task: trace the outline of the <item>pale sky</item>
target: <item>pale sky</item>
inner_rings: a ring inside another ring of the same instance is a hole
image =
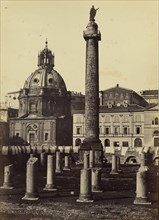
[[[55,55],[55,68],[63,78],[69,91],[76,91],[84,93],[85,89],[85,60],[86,44],[83,38],[83,32],[86,28],[89,18],[89,12],[92,5],[99,9],[95,18],[101,33],[102,40],[99,43],[99,73],[100,91],[115,86],[118,82],[121,87],[135,90],[136,92],[147,89],[157,89],[159,80],[158,71],[158,1],[149,0],[135,1],[46,1],[31,1],[1,1],[1,97],[3,98],[6,93],[18,90],[23,87],[25,81],[29,76],[33,72],[37,69],[37,60],[38,52],[44,48],[46,37],[48,40],[48,46]]]

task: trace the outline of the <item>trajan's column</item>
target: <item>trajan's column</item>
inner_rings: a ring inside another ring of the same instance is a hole
[[[85,138],[82,145],[83,150],[87,150],[91,149],[95,151],[101,151],[101,142],[99,139],[99,74],[98,53],[98,43],[101,39],[101,35],[99,31],[98,30],[98,26],[95,22],[95,18],[96,12],[99,9],[95,9],[93,5],[90,11],[90,17],[89,22],[83,35],[86,42],[86,65],[85,86]]]

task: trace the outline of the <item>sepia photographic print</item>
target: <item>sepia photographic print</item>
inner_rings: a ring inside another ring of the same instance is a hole
[[[0,153],[0,220],[133,220],[159,220],[159,84],[158,61],[158,17],[158,0],[136,0],[74,1],[28,0],[24,1],[12,0],[1,0],[0,11],[1,16],[0,59]]]

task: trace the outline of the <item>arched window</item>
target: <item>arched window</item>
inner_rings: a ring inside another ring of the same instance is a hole
[[[137,147],[142,147],[142,140],[140,138],[136,138],[134,141],[134,146]]]
[[[75,146],[80,146],[81,142],[81,139],[79,138],[78,137],[75,141]]]
[[[105,139],[105,144],[104,142],[105,146],[105,147],[109,147],[110,145],[110,140],[109,139]]]
[[[153,133],[153,136],[159,136],[159,131],[157,130],[156,129]]]
[[[159,123],[159,121],[157,117],[155,119],[155,125],[158,125]]]

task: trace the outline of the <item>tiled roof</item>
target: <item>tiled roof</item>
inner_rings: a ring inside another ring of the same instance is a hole
[[[109,112],[107,113],[122,112],[140,112],[145,110],[145,108],[136,104],[132,104],[130,105],[126,106],[128,107],[120,106],[112,106],[112,108],[108,108],[108,106],[100,106],[99,109],[99,113],[105,113]],[[83,110],[75,110],[74,109],[73,114],[84,114],[85,112],[84,108]]]
[[[121,106],[114,106],[111,108],[106,107],[108,106],[100,106],[99,112],[101,113],[104,112],[102,113],[107,112],[111,112],[109,113],[113,112],[111,113],[116,112],[133,112],[144,111],[145,109],[145,108],[136,104],[133,104],[129,105],[127,107]]]
[[[158,95],[159,94],[159,90],[144,90],[139,93],[142,95]]]

